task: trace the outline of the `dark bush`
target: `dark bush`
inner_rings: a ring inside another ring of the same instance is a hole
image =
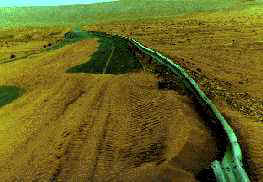
[[[42,46],[45,48],[46,48],[46,45]]]
[[[49,42],[48,47],[51,47],[53,45],[50,43]]]
[[[10,58],[13,59],[17,56],[13,55],[15,54],[11,54]]]
[[[164,89],[168,88],[168,86],[167,82],[161,81],[156,82],[158,83],[158,89]]]
[[[73,32],[68,32],[64,34],[64,38],[67,39],[73,39],[75,37]]]
[[[201,181],[214,182],[216,182],[216,177],[214,173],[212,168],[207,168],[209,169],[204,169],[199,172],[196,176],[197,179]]]

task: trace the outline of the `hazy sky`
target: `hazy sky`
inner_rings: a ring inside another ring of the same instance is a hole
[[[97,3],[104,2],[117,1],[115,0],[0,0],[0,7],[12,7],[17,6],[15,7],[32,6],[52,6],[61,5],[78,4],[82,4]]]

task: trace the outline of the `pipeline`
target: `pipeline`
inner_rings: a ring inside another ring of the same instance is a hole
[[[214,171],[216,177],[218,182],[250,182],[249,178],[243,166],[242,159],[242,153],[239,143],[238,145],[238,140],[233,130],[222,115],[217,109],[210,99],[205,95],[198,85],[187,73],[180,65],[174,63],[168,58],[164,56],[158,52],[146,47],[137,41],[131,38],[132,39],[128,39],[136,48],[139,51],[152,57],[157,63],[167,67],[178,77],[182,80],[184,85],[186,89],[194,95],[199,103],[208,111],[212,114],[211,118],[212,117],[221,123],[228,138],[230,144],[227,148],[226,152],[223,159],[221,163],[217,160],[212,163],[211,166]]]
[[[124,39],[128,42],[128,46],[131,48],[132,54],[137,55],[135,54],[139,52],[144,54],[150,56],[149,62],[155,62],[169,69],[181,80],[185,87],[196,99],[200,105],[205,109],[202,110],[209,112],[209,116],[220,123],[223,128],[228,139],[229,145],[228,145],[224,156],[221,162],[215,160],[211,165],[215,175],[218,182],[250,182],[248,175],[243,167],[242,158],[242,152],[236,135],[233,130],[222,115],[217,109],[215,105],[212,102],[204,93],[199,87],[199,86],[188,74],[180,65],[173,63],[173,61],[158,52],[146,47],[134,39],[116,35],[110,35],[105,33],[99,32],[94,32],[90,31],[88,32],[98,36],[111,37],[116,37]],[[71,38],[73,35],[69,33],[64,38]],[[76,36],[82,32],[74,32]]]

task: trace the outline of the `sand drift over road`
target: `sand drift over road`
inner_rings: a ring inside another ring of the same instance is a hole
[[[28,181],[35,179],[47,180],[51,178],[61,181],[70,180],[89,181],[93,179],[97,181],[129,176],[138,179],[134,174],[143,175],[134,171],[153,170],[159,169],[155,165],[167,161],[167,168],[170,178],[175,178],[174,174],[180,173],[187,179],[193,178],[188,170],[192,170],[196,174],[203,168],[208,166],[214,158],[212,154],[216,153],[216,145],[210,131],[202,125],[202,121],[190,107],[188,99],[170,92],[161,92],[156,89],[154,79],[151,75],[139,74],[135,74],[116,76],[109,75],[105,76],[82,76],[78,75],[67,76],[53,84],[52,88],[41,94],[38,99],[24,106],[25,113],[17,112],[17,124],[15,135],[17,136],[13,150],[7,157],[1,160],[1,172],[7,181],[17,179]],[[26,96],[32,98],[37,91],[33,91]],[[16,139],[6,133],[6,139]],[[160,179],[167,176],[160,173]],[[180,166],[174,161],[181,160]],[[203,155],[204,152],[212,155]],[[143,165],[149,165],[149,169]],[[15,130],[10,128],[9,132]],[[187,170],[182,167],[187,166]]]
[[[62,48],[42,53],[37,56],[1,65],[0,70],[0,85],[14,85],[25,90],[24,95],[0,109],[0,173],[2,181],[140,181],[198,181],[194,178],[204,171],[222,153],[218,140],[219,136],[209,128],[195,110],[192,101],[187,96],[183,96],[172,90],[159,90],[157,84],[158,79],[152,74],[138,70],[134,73],[116,74],[66,73],[65,70],[81,64],[86,64],[99,46],[98,40],[81,40],[75,44],[66,45]],[[242,127],[241,132],[242,136],[250,136],[248,149],[257,145],[252,142],[255,137],[251,128]],[[258,146],[252,156],[260,157],[259,152],[262,146]],[[232,122],[238,129],[241,123]],[[257,168],[257,174],[261,172],[261,168]],[[260,161],[254,161],[257,167]]]
[[[84,58],[90,57],[97,47],[96,40],[84,40],[79,42],[51,52],[41,54],[30,61],[23,60],[1,65],[0,85],[15,85],[25,89],[24,96],[0,109],[1,126],[0,165],[0,173],[4,181],[22,180],[26,181],[55,179],[61,181],[78,179],[78,181],[116,179],[131,177],[135,179],[140,179],[139,175],[144,175],[144,170],[159,171],[145,178],[163,178],[169,176],[172,180],[177,174],[188,181],[203,168],[207,167],[214,159],[217,148],[210,130],[205,127],[197,114],[191,108],[191,102],[187,97],[178,95],[171,91],[160,91],[157,87],[157,79],[153,75],[141,72],[119,75],[103,74],[87,74],[83,73],[75,74],[64,73],[66,69],[83,62]],[[180,166],[176,166],[177,157],[182,160]],[[189,158],[192,152],[195,159]],[[203,156],[204,151],[210,155]],[[143,171],[137,173],[136,170]],[[164,168],[159,165],[163,164]]]

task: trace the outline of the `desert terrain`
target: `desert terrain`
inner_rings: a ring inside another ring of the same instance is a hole
[[[0,175],[2,181],[200,181],[206,181],[209,177],[207,171],[212,161],[222,156],[224,142],[217,129],[210,126],[189,97],[171,89],[158,89],[158,82],[160,78],[148,71],[141,69],[121,74],[67,73],[67,69],[90,61],[102,43],[97,39],[81,40],[57,49],[50,49],[55,45],[63,41],[65,33],[72,30],[66,26],[51,27],[2,29],[0,47],[0,85],[4,86],[9,85],[24,89],[23,94],[11,102],[0,107]],[[82,30],[105,32],[112,34],[129,36],[162,53],[184,67],[200,86],[200,87],[224,115],[237,134],[243,153],[245,169],[252,181],[263,181],[263,63],[261,59],[263,46],[262,32],[263,22],[262,6],[251,6],[244,8],[236,8],[217,11],[194,12],[179,16],[164,16],[135,20],[114,20],[114,22],[101,22],[81,26]],[[110,46],[106,57],[96,61],[106,62],[112,50]],[[13,53],[16,58],[10,58]],[[114,58],[115,62],[122,61]]]

